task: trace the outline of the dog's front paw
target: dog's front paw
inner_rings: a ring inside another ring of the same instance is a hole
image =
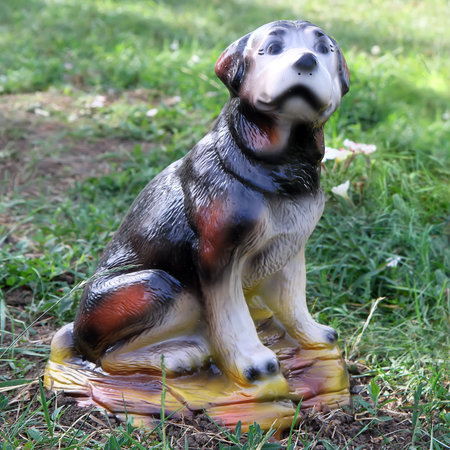
[[[235,377],[240,384],[251,384],[259,380],[270,378],[278,374],[280,370],[280,365],[278,360],[274,353],[269,349],[261,345],[261,346],[257,348],[247,349],[247,351],[240,354],[235,362],[235,370],[233,370]]]
[[[276,358],[272,359],[266,360],[259,363],[253,364],[243,370],[243,374],[245,378],[248,382],[252,382],[261,378],[274,375],[278,373],[280,368],[279,362]]]
[[[338,340],[338,335],[336,331],[336,330],[331,327],[326,327],[325,334],[324,332],[326,340],[332,345],[336,344]]]

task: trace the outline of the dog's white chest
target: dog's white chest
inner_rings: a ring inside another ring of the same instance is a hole
[[[280,270],[293,258],[297,255],[304,246],[322,214],[324,206],[324,195],[321,191],[314,195],[308,195],[295,199],[282,199],[269,203],[268,207],[255,237],[258,243],[257,250],[248,257],[244,269],[243,283],[245,289],[254,287],[264,279]]]

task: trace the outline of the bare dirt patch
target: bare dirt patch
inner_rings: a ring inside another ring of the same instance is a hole
[[[70,122],[71,117],[77,117],[80,111],[80,106],[74,97],[52,92],[0,96],[0,195],[9,196],[13,191],[25,196],[43,194],[57,196],[83,179],[108,173],[112,170],[112,163],[121,161],[136,145],[140,145],[144,152],[149,150],[151,146],[148,142],[110,138],[91,138],[75,136],[76,124]],[[143,101],[144,94],[129,93],[130,101]]]

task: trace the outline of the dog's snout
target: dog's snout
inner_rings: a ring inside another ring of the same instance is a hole
[[[294,65],[296,69],[306,71],[310,71],[314,70],[317,65],[317,60],[314,54],[310,53],[305,53],[296,61]]]

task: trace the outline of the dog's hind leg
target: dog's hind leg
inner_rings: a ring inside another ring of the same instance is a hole
[[[153,344],[145,345],[146,339],[154,340],[155,336],[141,335],[130,341],[114,347],[107,351],[101,359],[101,365],[104,370],[110,373],[121,374],[140,372],[162,372],[163,366],[169,376],[189,373],[210,363],[211,354],[208,343],[201,333],[161,341]]]
[[[313,319],[308,310],[306,302],[306,271],[304,253],[304,247],[296,257],[285,268],[271,277],[262,284],[260,288],[260,294],[263,300],[266,304],[273,312],[277,318],[284,326],[290,335],[294,338],[305,348],[314,348],[314,349],[331,347],[335,345],[337,340],[337,333],[333,328],[320,324]]]
[[[102,368],[111,373],[123,373],[161,371],[162,367],[162,357],[164,357],[164,367],[169,375],[191,372],[205,365],[209,362],[211,355],[208,343],[199,326],[204,323],[197,300],[194,295],[182,291],[176,299],[174,306],[168,310],[158,325],[147,329],[129,339],[120,341],[108,349],[100,359]]]
[[[130,371],[134,371],[138,368],[160,367],[161,353],[153,355],[143,349],[170,339],[194,335],[200,321],[200,313],[195,296],[186,291],[177,280],[162,270],[145,270],[131,273],[98,275],[85,290],[74,326],[74,338],[75,348],[90,361],[100,363],[105,370],[122,372],[134,356],[137,361],[131,365]],[[200,336],[197,347],[203,351],[189,352],[197,356],[190,355],[185,359],[191,362],[186,363],[188,369],[202,357],[198,356],[206,352]],[[178,356],[171,366],[183,366]],[[194,338],[187,339],[194,342]]]

